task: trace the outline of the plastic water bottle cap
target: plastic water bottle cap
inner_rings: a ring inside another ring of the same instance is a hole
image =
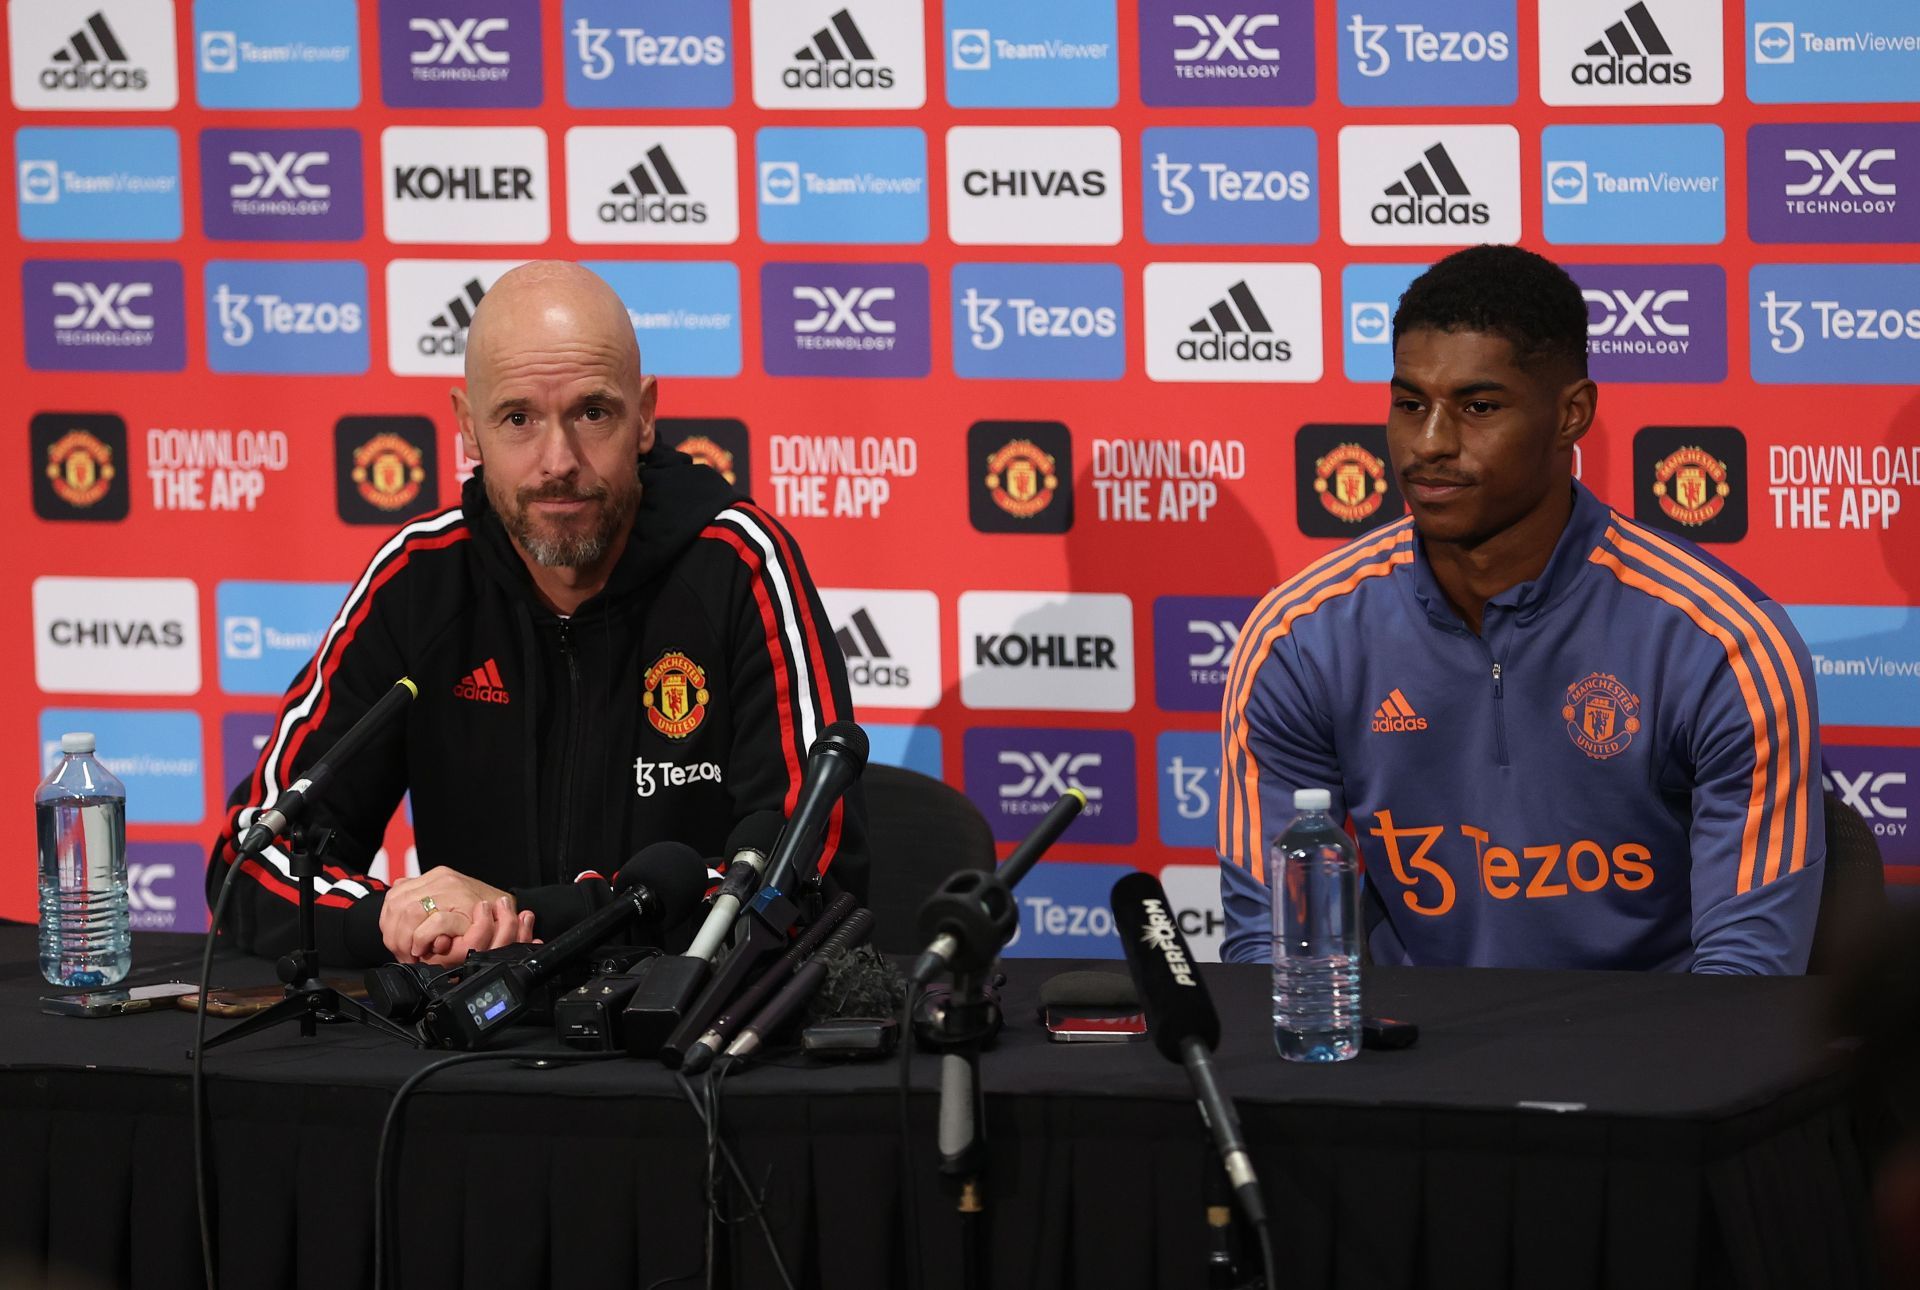
[[[65,754],[94,753],[96,746],[95,734],[89,732],[70,732],[62,735],[60,742],[61,751]]]
[[[1306,812],[1331,810],[1331,791],[1326,789],[1297,789],[1294,794],[1294,807],[1296,811]]]

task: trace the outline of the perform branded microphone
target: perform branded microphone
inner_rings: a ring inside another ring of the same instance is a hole
[[[706,863],[692,848],[677,842],[659,842],[646,847],[616,873],[612,901],[548,943],[532,946],[525,958],[494,963],[463,977],[459,984],[428,1006],[425,1021],[429,1033],[446,1046],[463,1049],[480,1048],[528,1008],[533,990],[585,956],[636,916],[646,925],[663,929],[684,920],[697,905],[706,885]]]
[[[348,763],[378,731],[395,719],[418,694],[417,684],[403,676],[326,752],[304,776],[278,797],[272,806],[260,810],[237,846],[236,856],[257,855],[302,818],[308,802],[318,795],[338,766]]]
[[[1088,801],[1081,789],[1069,789],[992,874],[967,869],[951,875],[921,907],[918,926],[931,940],[911,973],[915,987],[960,963],[982,970],[1011,937],[1018,922],[1011,891],[1085,807]]]
[[[1150,1037],[1164,1056],[1187,1067],[1204,1119],[1247,1219],[1260,1229],[1267,1221],[1259,1187],[1233,1105],[1219,1089],[1210,1057],[1220,1038],[1219,1018],[1174,917],[1162,884],[1153,876],[1136,871],[1121,878],[1112,888],[1111,903],[1116,927],[1147,1016]]]
[[[794,975],[843,919],[854,910],[857,902],[851,894],[843,892],[824,910],[819,918],[792,945],[783,956],[746,987],[736,1000],[717,1015],[711,1025],[686,1052],[681,1067],[689,1074],[697,1074],[705,1068],[770,996]]]
[[[820,989],[831,965],[841,959],[865,940],[872,928],[873,916],[868,910],[858,909],[850,914],[791,977],[783,988],[759,1010],[726,1049],[726,1056],[733,1058],[748,1058],[760,1048],[766,1036],[775,1032]]]
[[[726,843],[726,875],[717,892],[700,931],[686,952],[685,957],[710,963],[731,931],[740,910],[751,897],[785,821],[778,811],[760,811],[748,815],[735,826]]]

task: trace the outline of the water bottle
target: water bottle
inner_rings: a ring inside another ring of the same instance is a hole
[[[92,733],[67,733],[61,737],[62,760],[35,793],[40,881],[39,961],[43,977],[53,985],[67,987],[111,986],[122,980],[132,966],[125,837],[125,787],[93,755],[96,741]]]
[[[1327,1062],[1347,1060],[1357,1055],[1361,1039],[1359,878],[1357,856],[1349,838],[1330,815],[1331,793],[1324,789],[1300,789],[1293,795],[1297,814],[1271,849],[1269,871],[1271,884],[1273,1021],[1276,1049],[1288,1061]]]

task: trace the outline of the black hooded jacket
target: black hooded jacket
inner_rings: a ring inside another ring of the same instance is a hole
[[[408,793],[421,870],[442,864],[509,892],[536,915],[535,934],[549,939],[606,899],[606,879],[642,846],[671,838],[718,859],[735,824],[759,810],[792,812],[810,744],[828,723],[853,717],[843,659],[792,536],[714,471],[659,447],[641,461],[642,496],[632,532],[606,587],[566,619],[544,608],[476,473],[456,508],[407,524],[380,548],[346,598],[315,657],[293,681],[245,794],[214,848],[207,881],[210,902],[257,807],[271,804],[403,675],[419,688],[405,715],[337,772],[310,814],[335,832],[317,892],[317,942],[325,962],[358,965],[388,958],[377,928],[386,885],[364,873],[403,794]],[[278,847],[243,863],[224,928],[242,949],[279,955],[297,943],[297,900],[288,856]],[[820,864],[831,885],[866,894],[865,816],[857,785],[833,814]]]

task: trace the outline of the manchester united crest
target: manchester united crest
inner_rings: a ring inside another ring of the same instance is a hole
[[[1582,752],[1599,761],[1612,758],[1626,749],[1641,728],[1639,717],[1640,699],[1613,675],[1593,672],[1568,687],[1562,713],[1570,739]]]
[[[1055,468],[1055,458],[1027,439],[1014,439],[988,457],[986,485],[995,503],[1008,514],[1024,519],[1044,512],[1053,500],[1059,481]]]
[[[737,484],[734,454],[706,435],[693,434],[679,441],[675,446],[676,450],[690,457],[696,462],[707,466],[721,475],[730,484]]]
[[[116,474],[112,448],[87,430],[72,430],[54,441],[47,449],[46,473],[57,497],[74,508],[91,507],[107,495]]]
[[[649,722],[662,736],[677,740],[686,738],[696,730],[704,719],[710,697],[705,670],[682,652],[669,651],[660,656],[645,673],[643,701]]]
[[[1653,491],[1664,514],[1674,521],[1691,528],[1706,524],[1721,513],[1731,489],[1727,464],[1699,447],[1687,446],[1674,451],[1655,464]]]
[[[424,455],[419,447],[397,434],[383,432],[374,436],[353,451],[351,477],[362,499],[382,511],[398,511],[410,505],[418,496],[425,478]]]
[[[1325,510],[1339,519],[1351,523],[1367,521],[1381,508],[1388,487],[1386,467],[1382,459],[1357,443],[1341,443],[1315,461],[1313,488]]]

